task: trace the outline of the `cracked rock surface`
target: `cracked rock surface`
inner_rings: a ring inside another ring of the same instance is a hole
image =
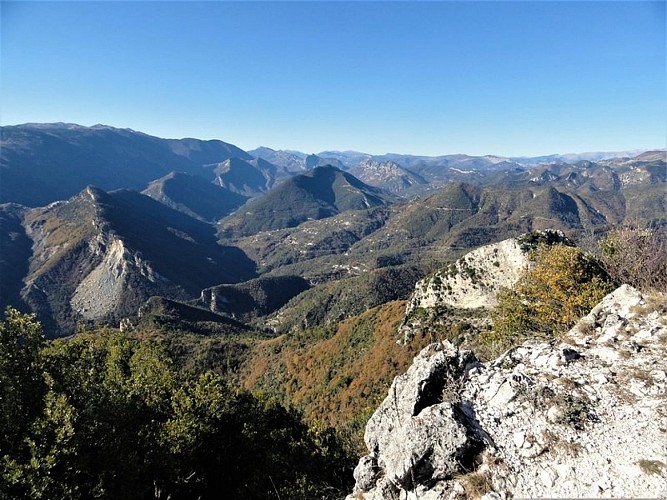
[[[527,342],[489,363],[479,363],[470,351],[461,351],[444,342],[425,347],[408,371],[395,379],[386,398],[367,423],[365,441],[369,451],[355,470],[356,487],[349,499],[427,499],[481,497],[492,498],[588,497],[665,498],[667,492],[667,315],[648,298],[626,284],[606,297],[564,337],[550,342]]]

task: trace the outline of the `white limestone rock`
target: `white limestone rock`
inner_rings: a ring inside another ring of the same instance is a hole
[[[418,282],[415,287],[415,291],[408,304],[406,315],[418,308],[431,308],[441,305],[463,308],[493,307],[496,303],[496,294],[500,287],[510,287],[517,281],[520,275],[530,264],[525,252],[517,239],[513,238],[497,243],[484,246],[472,251],[448,267]]]
[[[528,242],[531,238],[549,243],[570,243],[561,231],[546,230],[539,232],[531,233],[480,247],[468,253],[449,266],[417,282],[413,293],[407,304],[405,318],[399,329],[406,343],[411,338],[415,330],[437,318],[432,317],[444,308],[468,309],[493,308],[497,303],[496,295],[502,287],[511,287],[516,283],[522,274],[531,264],[528,255],[529,251],[536,244]]]
[[[558,342],[527,342],[490,363],[480,364],[469,351],[458,351],[448,344],[434,344],[422,350],[407,373],[395,379],[388,396],[368,422],[365,439],[370,454],[360,462],[373,474],[355,474],[356,490],[348,499],[413,498],[466,498],[470,473],[488,475],[487,491],[479,494],[485,498],[594,497],[666,497],[667,486],[667,316],[635,307],[645,305],[647,300],[634,288],[625,285],[609,295]],[[618,340],[609,344],[609,330],[618,333]],[[592,334],[590,324],[599,325]]]

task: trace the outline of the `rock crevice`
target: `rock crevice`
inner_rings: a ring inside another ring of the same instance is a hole
[[[626,284],[609,295],[562,338],[547,342],[529,341],[510,350],[493,362],[480,363],[470,351],[458,350],[448,343],[437,343],[424,348],[406,373],[395,378],[387,397],[368,422],[364,439],[370,453],[361,459],[354,473],[356,487],[349,499],[429,499],[481,497],[492,498],[531,497],[664,497],[667,491],[667,316],[664,298],[648,298]]]

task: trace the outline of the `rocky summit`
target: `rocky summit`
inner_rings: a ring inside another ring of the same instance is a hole
[[[528,252],[536,247],[538,243],[550,244],[572,244],[561,231],[548,229],[525,234],[517,238],[512,238],[480,247],[471,251],[447,267],[417,282],[406,311],[407,316],[417,309],[435,308],[442,305],[469,309],[482,307],[491,308],[497,304],[496,295],[500,288],[513,286],[521,275],[530,265]]]
[[[433,308],[439,305],[446,305],[464,308],[493,307],[496,303],[496,294],[501,286],[510,287],[516,282],[521,274],[530,265],[525,251],[515,237],[500,242],[484,246],[470,252],[446,268],[418,282],[406,310],[407,315],[419,308]]]
[[[369,453],[360,460],[354,474],[356,485],[348,499],[433,499],[484,498],[488,499],[558,497],[666,497],[667,488],[664,478],[667,468],[667,319],[660,297],[644,295],[625,284],[606,297],[566,335],[550,342],[533,340],[513,348],[489,363],[480,363],[470,351],[460,350],[447,342],[431,344],[418,355],[408,371],[394,380],[387,397],[368,421],[364,438]]]
[[[570,245],[574,244],[560,231],[547,229],[523,234],[521,236],[482,246],[469,252],[454,262],[417,282],[406,307],[405,317],[399,329],[404,342],[408,342],[418,330],[431,327],[444,319],[443,311],[453,308],[470,310],[475,309],[492,310],[497,304],[497,294],[502,287],[511,288],[531,265],[530,251],[536,249],[538,244],[561,244]]]

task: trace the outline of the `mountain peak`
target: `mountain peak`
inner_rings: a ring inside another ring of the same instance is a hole
[[[380,160],[371,158],[366,158],[361,163],[356,166],[351,168],[349,172],[368,184],[392,192],[402,194],[414,187],[427,184],[427,181],[421,176],[403,167],[396,162],[390,159],[384,159]]]
[[[210,182],[202,177],[181,172],[171,172],[165,176],[152,182],[142,193],[172,208],[202,221],[214,222],[231,213],[247,201],[247,197]]]
[[[365,209],[391,203],[394,199],[376,188],[367,185],[350,174],[330,165],[314,168],[304,173],[287,179],[265,195],[250,201],[246,204],[242,213],[238,213],[220,222],[222,234],[228,237],[251,235],[263,231],[294,227],[310,219],[320,219],[330,217],[344,211]]]

